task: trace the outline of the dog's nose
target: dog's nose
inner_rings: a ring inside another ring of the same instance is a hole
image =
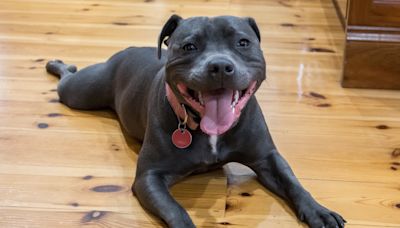
[[[228,76],[233,75],[235,70],[234,67],[233,63],[229,60],[225,59],[213,59],[215,60],[211,60],[208,64],[208,69],[209,73],[213,76]]]

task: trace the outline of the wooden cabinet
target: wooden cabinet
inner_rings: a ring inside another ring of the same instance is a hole
[[[347,4],[346,23],[345,27],[346,31],[346,40],[342,84],[344,87],[363,88],[400,89],[400,0],[349,0]]]

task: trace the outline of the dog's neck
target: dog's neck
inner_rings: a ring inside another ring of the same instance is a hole
[[[192,115],[188,115],[176,96],[168,84],[169,83],[165,83],[166,93],[167,98],[169,102],[169,103],[177,117],[181,120],[184,120],[186,115],[188,116],[187,122],[187,126],[192,130],[196,130],[198,128],[199,124],[194,118]]]

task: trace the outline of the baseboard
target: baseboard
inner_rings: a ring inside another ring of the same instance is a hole
[[[348,40],[346,45],[344,67],[343,71],[342,86],[349,88],[361,88],[384,89],[400,89],[400,43],[389,42],[368,38],[368,41],[356,40]]]

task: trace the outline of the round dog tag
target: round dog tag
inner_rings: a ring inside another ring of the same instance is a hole
[[[192,140],[192,136],[190,132],[188,130],[184,129],[179,129],[178,127],[173,133],[171,139],[172,139],[172,143],[178,148],[182,149],[186,148],[191,145]]]

